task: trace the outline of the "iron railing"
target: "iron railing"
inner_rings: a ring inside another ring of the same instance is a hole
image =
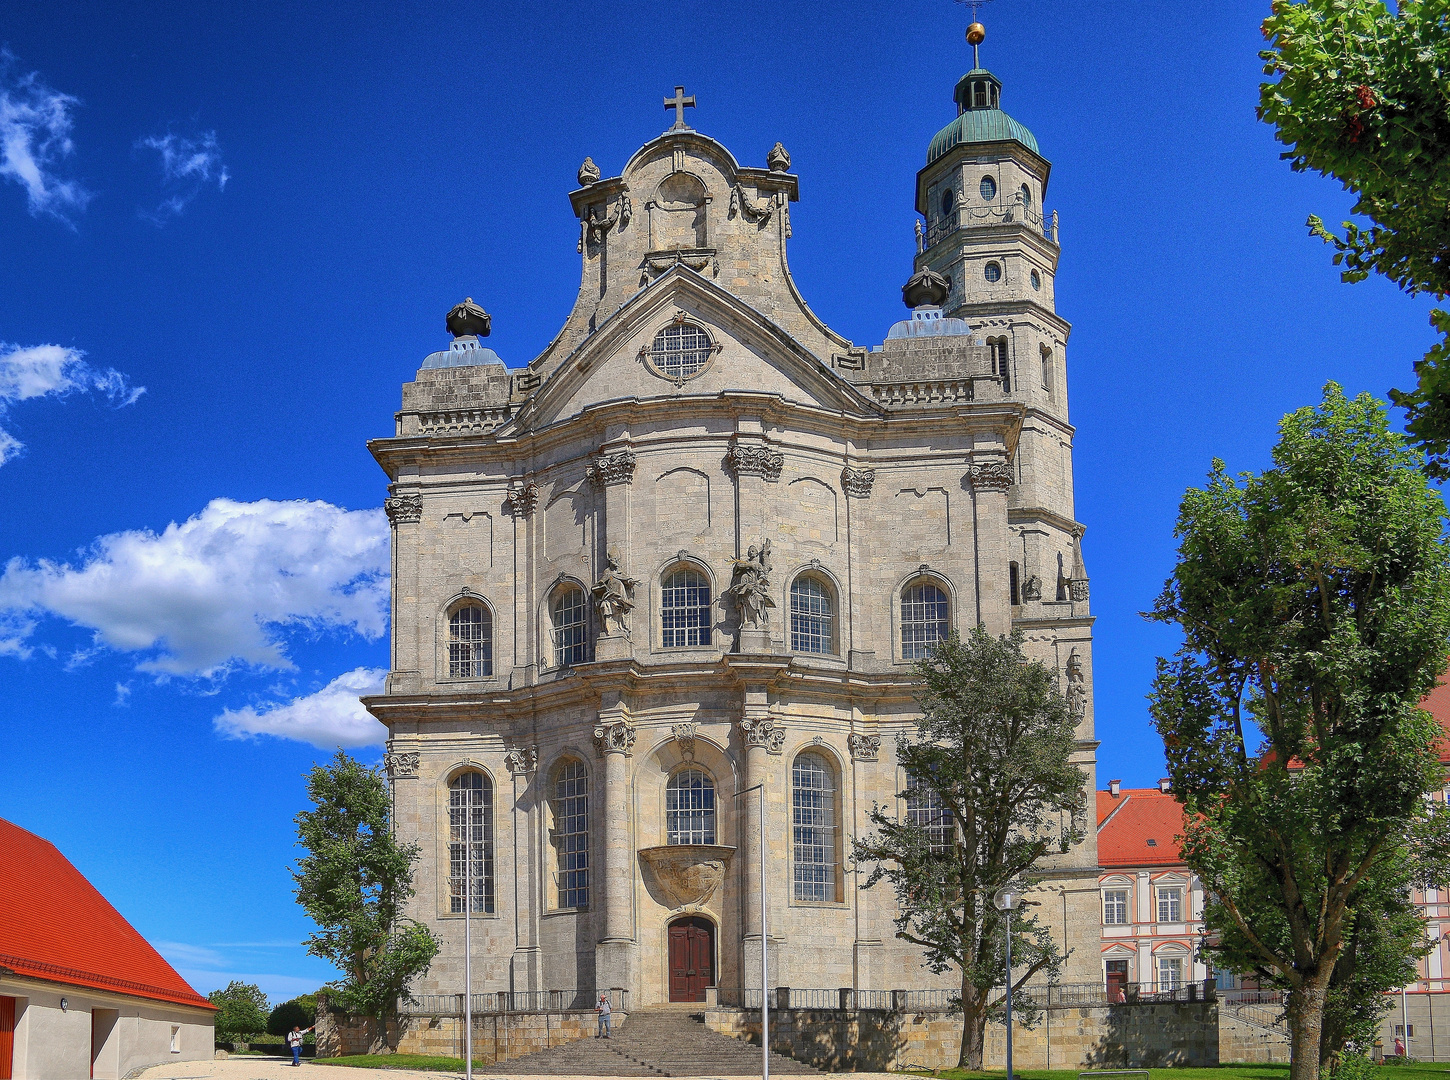
[[[928,248],[959,228],[970,228],[990,225],[1023,224],[1039,232],[1046,238],[1055,240],[1052,220],[1034,208],[1021,206],[1020,199],[1010,200],[1005,206],[973,206],[962,204],[927,227],[925,235],[925,244]]]
[[[872,1010],[903,1012],[916,1011],[956,1011],[960,1009],[959,991],[948,989],[885,990],[779,987],[768,992],[771,1009]],[[1127,1004],[1204,1001],[1214,999],[1208,983],[1190,983],[1175,987],[1160,987],[1155,984],[1126,984],[1109,987],[1100,982],[1076,984],[1050,984],[1028,985],[1014,992],[1014,1002],[1024,1007],[1051,1008],[1085,1007],[1121,1003]],[[723,1007],[759,1009],[762,990],[723,987],[716,990],[716,1000]],[[993,1005],[1001,1000],[1002,994],[1000,989],[992,991]]]
[[[612,1010],[627,1013],[629,994],[626,990],[593,991],[585,989],[567,989],[527,992],[497,992],[472,994],[472,1014],[517,1013],[574,1011],[594,1011],[601,992],[608,994]],[[410,1000],[398,999],[398,1013],[405,1016],[462,1016],[464,994],[420,994]]]

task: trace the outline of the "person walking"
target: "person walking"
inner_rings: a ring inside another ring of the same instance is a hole
[[[610,1033],[612,1021],[612,1012],[607,993],[601,991],[596,1009],[598,1016],[598,1030],[595,1038],[601,1037],[606,1039],[610,1038]]]
[[[286,1035],[286,1042],[292,1053],[292,1065],[300,1068],[300,1057],[304,1039],[305,1031],[313,1031],[314,1027],[303,1030],[295,1024],[293,1030]]]

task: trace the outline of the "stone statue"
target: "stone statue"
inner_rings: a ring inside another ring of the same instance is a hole
[[[1065,665],[1066,685],[1065,696],[1073,717],[1078,720],[1082,720],[1086,710],[1086,696],[1085,679],[1082,664],[1075,647],[1070,652]]]
[[[611,552],[606,559],[606,568],[600,579],[591,588],[606,635],[624,635],[629,632],[625,621],[628,614],[635,606],[631,595],[638,580],[620,573],[617,556]]]
[[[743,629],[764,629],[769,627],[769,609],[776,605],[770,594],[770,542],[767,538],[760,546],[750,546],[746,559],[735,559],[732,581],[729,591],[734,600],[740,615],[740,624]]]
[[[1035,574],[1029,576],[1022,590],[1022,598],[1029,601],[1041,601],[1041,579]]]

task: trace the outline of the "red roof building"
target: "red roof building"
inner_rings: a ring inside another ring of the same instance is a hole
[[[214,1054],[213,1005],[196,992],[51,843],[9,822],[0,819],[0,1080],[45,1080],[50,1077],[120,1077],[138,1067],[173,1060],[202,1060]]]

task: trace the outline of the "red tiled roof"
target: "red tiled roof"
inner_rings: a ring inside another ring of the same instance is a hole
[[[213,1009],[100,894],[50,842],[0,818],[0,944],[0,967],[22,977]]]
[[[1429,712],[1440,724],[1445,733],[1445,737],[1440,743],[1440,761],[1450,764],[1450,680],[1439,684],[1421,700],[1420,706]]]
[[[1183,861],[1177,837],[1183,833],[1183,814],[1181,806],[1172,795],[1155,788],[1143,789],[1121,789],[1117,798],[1104,791],[1097,791],[1099,863],[1105,867],[1182,866]]]

